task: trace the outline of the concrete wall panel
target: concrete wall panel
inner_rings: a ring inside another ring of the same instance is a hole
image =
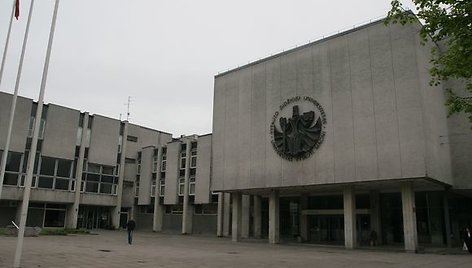
[[[79,111],[51,104],[50,103],[48,110],[42,150],[42,155],[59,158],[73,160],[75,156],[76,143],[79,124],[80,115]]]
[[[98,115],[94,115],[92,127],[90,145],[89,156],[88,161],[91,163],[102,164],[104,165],[115,166],[116,164],[118,149],[118,145],[120,126],[120,121],[113,119],[108,118]]]
[[[177,204],[178,189],[179,169],[179,157],[181,142],[173,142],[167,145],[167,162],[165,183],[165,187],[164,204]]]
[[[226,95],[225,97],[226,89],[226,77],[215,80],[214,102],[213,107],[213,123],[212,146],[212,173],[211,190],[220,190],[224,188],[224,183],[225,151],[224,153],[225,145],[225,124],[226,114],[225,109]]]
[[[31,99],[24,98],[18,96],[17,101],[15,115],[13,125],[12,135],[11,136],[10,151],[23,152],[25,149],[28,132],[29,124],[33,102]],[[10,112],[13,96],[4,92],[0,92],[0,150],[4,150],[6,142],[7,133],[9,124]]]
[[[197,158],[196,183],[195,196],[195,203],[199,204],[210,203],[210,192],[211,166],[211,159],[212,139],[212,135],[198,137]]]

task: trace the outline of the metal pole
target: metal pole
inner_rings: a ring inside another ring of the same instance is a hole
[[[31,183],[33,174],[35,158],[40,127],[43,105],[44,96],[51,53],[58,10],[59,6],[59,0],[56,0],[54,10],[51,26],[48,44],[42,78],[39,97],[35,123],[31,147],[29,155],[25,185],[23,196],[20,224],[20,228],[18,234],[18,239],[13,268],[19,268],[20,266],[21,256],[22,252],[25,228],[29,203],[31,188]]]
[[[12,10],[10,18],[8,31],[7,34],[6,41],[3,54],[2,61],[0,69],[0,86],[1,84],[2,78],[3,76],[4,66],[8,49],[9,42],[11,31],[12,26],[12,22],[16,6],[16,0],[13,0]]]
[[[6,144],[4,150],[4,155],[3,153],[0,169],[0,198],[1,200],[4,178],[8,153],[11,141],[11,137],[14,118],[15,113],[18,94],[20,80],[21,78],[22,70],[24,59],[25,52],[28,38],[30,25],[33,9],[34,4],[34,0],[32,0],[30,5],[29,16],[28,14],[27,24],[24,36],[21,55],[19,64],[17,74],[14,92],[11,107],[10,113],[9,124],[7,133]],[[1,72],[3,72],[3,66],[5,58],[5,52],[4,57],[2,64],[2,68]],[[0,81],[1,79],[1,73],[0,75]],[[13,18],[13,11],[12,16]]]

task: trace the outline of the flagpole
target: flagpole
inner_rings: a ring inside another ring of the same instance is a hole
[[[1,200],[4,178],[8,153],[11,141],[11,137],[14,118],[16,107],[18,93],[24,59],[26,47],[28,39],[30,24],[33,10],[34,0],[32,0],[30,6],[25,33],[24,36],[21,55],[19,64],[18,68],[14,92],[10,111],[10,115],[8,128],[6,142],[3,155],[2,156],[0,168],[0,198]],[[15,7],[12,9],[15,10]],[[12,16],[13,18],[13,11]]]
[[[20,227],[18,233],[18,238],[13,268],[19,268],[20,266],[22,250],[23,246],[24,234],[27,217],[31,188],[31,183],[33,175],[34,165],[39,133],[42,113],[44,96],[47,78],[52,47],[59,5],[59,0],[56,0],[54,10],[51,26],[48,43],[41,84],[36,115],[36,117],[31,147],[28,160],[27,171],[25,182],[20,222]]]
[[[12,26],[12,22],[16,6],[16,0],[13,0],[12,10],[10,18],[8,31],[7,33],[6,42],[4,48],[1,66],[0,69],[0,86],[2,80],[4,67],[7,53],[9,42],[11,31]]]

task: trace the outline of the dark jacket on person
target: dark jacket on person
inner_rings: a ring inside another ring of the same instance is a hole
[[[130,230],[131,231],[135,229],[136,225],[135,221],[133,220],[129,220],[127,224],[127,230]]]

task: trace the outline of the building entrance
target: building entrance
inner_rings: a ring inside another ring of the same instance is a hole
[[[107,229],[111,228],[110,208],[106,207],[90,206],[80,206],[78,216],[78,227],[88,229]]]
[[[307,215],[308,227],[308,239],[310,243],[333,244],[337,244],[341,245],[344,244],[344,219],[342,215]]]

